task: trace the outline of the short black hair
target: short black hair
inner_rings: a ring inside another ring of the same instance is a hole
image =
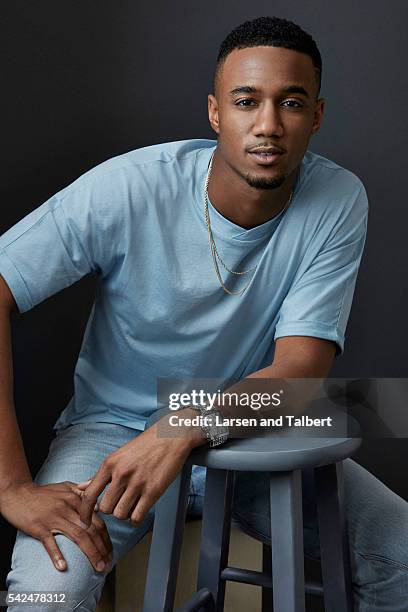
[[[226,58],[234,49],[240,49],[258,46],[268,46],[281,47],[293,50],[309,55],[312,60],[314,66],[317,74],[318,88],[318,95],[320,91],[322,70],[322,59],[318,48],[312,36],[306,32],[299,26],[288,20],[281,18],[269,16],[263,16],[243,23],[232,30],[226,37],[221,44],[217,59],[214,80],[214,92],[219,73]]]

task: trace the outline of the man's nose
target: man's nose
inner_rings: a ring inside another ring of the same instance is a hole
[[[253,130],[255,136],[273,137],[281,137],[283,134],[283,127],[281,119],[280,110],[273,102],[267,101],[260,106],[256,114],[256,118]]]

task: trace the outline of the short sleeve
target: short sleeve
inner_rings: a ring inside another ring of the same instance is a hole
[[[337,346],[337,354],[341,354],[344,349],[345,333],[351,307],[359,267],[363,252],[367,231],[368,207],[367,194],[361,182],[357,195],[353,197],[328,233],[327,238],[318,252],[306,265],[301,265],[292,285],[282,304],[275,332],[275,338],[286,336],[310,336],[334,341]]]
[[[96,181],[82,178],[49,199],[18,222],[0,237],[0,273],[10,288],[20,312],[25,312],[52,295],[69,286],[90,272],[106,274],[114,256],[113,249],[115,238],[112,234],[113,214],[106,200],[103,187],[104,179]]]

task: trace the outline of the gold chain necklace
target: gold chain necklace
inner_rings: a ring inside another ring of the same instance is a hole
[[[244,288],[238,291],[232,291],[227,288],[224,283],[221,275],[217,259],[219,260],[224,269],[233,274],[238,275],[244,275],[256,271],[257,265],[249,269],[242,271],[236,271],[229,269],[222,259],[218,252],[214,239],[212,231],[209,213],[208,196],[208,186],[212,168],[213,159],[215,151],[214,151],[211,156],[206,177],[204,191],[204,204],[205,220],[208,232],[210,249],[216,274],[223,290],[230,295],[241,295],[245,292],[249,285],[250,281],[246,284]],[[292,190],[289,198],[284,207],[279,214],[281,214],[289,205],[292,199],[293,194],[293,190]]]

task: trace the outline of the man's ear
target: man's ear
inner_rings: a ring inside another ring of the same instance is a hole
[[[325,106],[325,102],[324,98],[321,98],[316,101],[316,104],[313,124],[311,132],[311,134],[315,134],[320,128],[323,116],[323,114]]]
[[[213,130],[219,135],[219,122],[218,103],[216,97],[212,94],[208,94],[208,115],[210,124]]]

